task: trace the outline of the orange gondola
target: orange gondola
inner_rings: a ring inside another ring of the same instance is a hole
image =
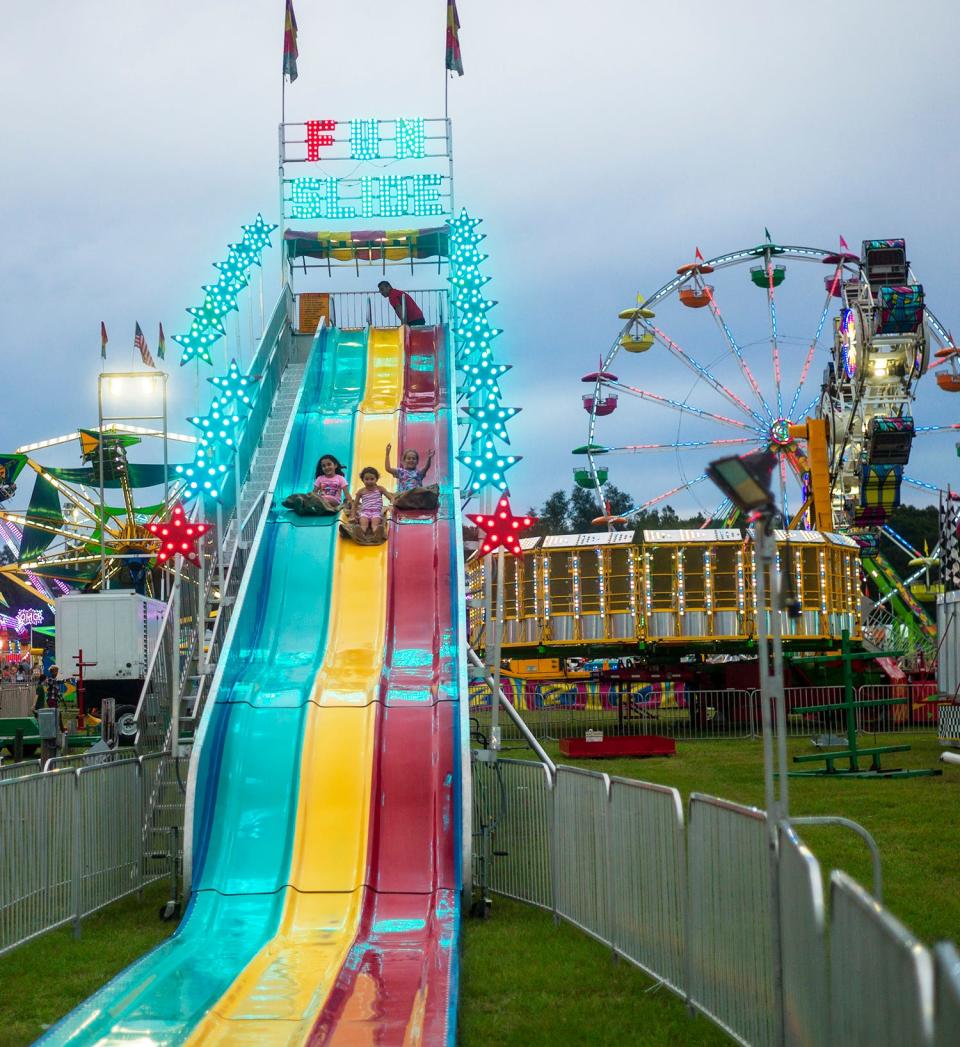
[[[714,267],[702,261],[694,261],[696,262],[686,264],[679,267],[676,271],[678,275],[684,275],[691,273],[698,272],[702,274],[709,274],[714,272]]]
[[[960,374],[955,373],[949,372],[941,372],[936,375],[937,385],[945,391],[952,392],[960,392]]]
[[[958,347],[952,345],[948,345],[937,350],[934,355],[936,359],[945,359],[952,356],[958,352]]]
[[[679,292],[679,298],[681,303],[686,306],[692,308],[703,308],[709,304],[712,296],[713,286],[709,285],[703,285],[703,287],[688,287],[682,288]]]

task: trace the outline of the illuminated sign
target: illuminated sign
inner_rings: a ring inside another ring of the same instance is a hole
[[[348,159],[362,161],[381,159],[420,159],[428,156],[427,148],[424,117],[391,120],[359,119],[338,122],[332,119],[316,119],[306,121],[306,161],[311,162],[333,159]],[[321,149],[332,150],[337,143],[349,144],[349,152],[347,156],[342,151],[321,156]],[[338,125],[347,128],[347,137],[336,135]]]
[[[443,192],[449,178],[436,174],[390,175],[355,178],[322,178],[306,177],[287,180],[286,184],[290,187],[288,217],[294,219],[351,219],[362,217],[438,216],[449,212],[449,189]]]
[[[856,373],[858,365],[859,343],[859,337],[857,317],[853,309],[845,308],[841,313],[839,329],[842,345],[841,351],[843,367],[848,378],[853,378]]]

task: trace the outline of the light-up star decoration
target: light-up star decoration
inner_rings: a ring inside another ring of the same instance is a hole
[[[236,303],[224,298],[216,299],[210,295],[206,295],[200,306],[187,308],[187,312],[194,317],[196,322],[202,327],[212,329],[222,335],[226,334],[226,328],[223,322],[223,317],[232,310],[236,310]]]
[[[202,327],[195,319],[190,328],[189,333],[173,335],[173,340],[177,342],[183,350],[180,362],[182,366],[195,358],[213,366],[209,350],[224,335],[213,329]]]
[[[248,247],[258,252],[271,245],[271,235],[279,226],[275,224],[267,224],[259,212],[254,222],[247,225],[242,225],[243,232],[242,243]]]
[[[153,535],[161,539],[161,546],[157,556],[158,563],[164,563],[177,555],[181,555],[195,565],[200,566],[200,557],[196,547],[197,541],[210,529],[210,525],[191,522],[187,517],[180,503],[174,506],[169,520],[149,524],[147,530]]]
[[[499,501],[493,515],[467,514],[467,518],[485,533],[479,549],[479,555],[487,555],[502,545],[516,557],[523,556],[519,541],[520,532],[529,528],[536,522],[536,518],[529,516],[515,516],[512,512],[508,497],[503,495]]]
[[[186,489],[182,492],[184,497],[191,498],[197,495],[202,491],[211,497],[218,498],[220,493],[220,484],[226,473],[226,465],[209,460],[203,447],[199,447],[194,462],[190,465],[176,465],[176,472],[186,482]]]
[[[493,363],[488,356],[480,360],[478,364],[467,364],[463,365],[464,379],[461,385],[467,396],[471,397],[482,392],[489,399],[499,399],[501,395],[499,384],[499,379],[511,369],[512,365]]]
[[[237,413],[234,401],[224,401],[216,398],[212,401],[210,409],[206,416],[191,416],[188,421],[201,430],[201,441],[205,448],[221,444],[231,448],[234,444],[235,426],[239,423],[240,419]]]
[[[463,413],[474,421],[473,432],[486,436],[494,436],[505,443],[510,444],[509,435],[505,423],[519,413],[522,408],[508,407],[501,407],[495,400],[484,404],[463,407]]]
[[[248,407],[250,403],[250,393],[254,388],[254,379],[243,375],[235,358],[229,362],[227,375],[211,377],[206,380],[216,387],[222,400],[231,400],[235,403],[241,403]]]

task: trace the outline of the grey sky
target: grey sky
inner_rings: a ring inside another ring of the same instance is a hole
[[[504,383],[506,402],[525,407],[512,427],[516,452],[525,455],[512,485],[523,507],[570,481],[571,448],[587,439],[579,379],[617,334],[617,310],[663,283],[699,244],[707,256],[758,242],[766,225],[780,242],[834,247],[841,232],[855,249],[866,236],[904,236],[931,305],[945,323],[959,327],[956,257],[959,83],[954,52],[958,21],[955,4],[873,2],[780,4],[528,3],[460,0],[465,77],[450,84],[459,202],[484,219],[500,350],[516,367]],[[279,118],[282,0],[173,0],[162,5],[104,0],[51,3],[8,5],[0,57],[3,241],[0,251],[0,333],[5,379],[0,421],[0,450],[95,422],[100,320],[110,332],[111,364],[128,365],[135,319],[155,349],[157,320],[174,334],[215,274],[210,265],[258,211],[277,221],[276,126]],[[288,90],[288,117],[442,115],[444,0],[297,0],[301,76]],[[602,437],[614,444],[676,440],[676,417],[626,400]],[[767,321],[763,298],[738,270],[722,303],[742,343],[765,338]],[[784,333],[809,339],[823,303],[816,280],[791,273],[783,290]],[[642,500],[678,483],[675,460],[613,460],[611,478]],[[692,382],[675,365],[651,354],[622,362],[620,378],[669,395],[686,396]],[[673,310],[671,334],[707,361],[721,348],[708,317],[681,316]],[[921,478],[958,481],[952,438],[917,451],[910,471]],[[928,379],[914,411],[920,424],[953,420],[952,401]],[[194,377],[176,366],[177,348],[171,344],[175,418],[193,406]],[[271,300],[278,280],[275,250],[266,285]],[[798,341],[784,371],[798,375]],[[827,356],[816,358],[810,400]],[[695,475],[703,461],[690,458],[682,468]],[[353,286],[373,286],[374,272]],[[678,496],[678,509],[698,504]]]

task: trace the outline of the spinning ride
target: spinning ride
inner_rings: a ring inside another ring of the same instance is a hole
[[[8,562],[0,567],[0,576],[49,604],[74,586],[98,588],[123,570],[134,588],[153,589],[149,568],[159,543],[148,527],[167,516],[179,498],[183,482],[177,479],[172,464],[130,462],[128,454],[137,445],[154,457],[149,443],[163,438],[163,432],[131,426],[105,425],[102,436],[96,429],[82,430],[18,448],[15,453],[0,456],[4,482],[0,487],[0,546],[6,546]],[[82,465],[74,468],[51,464],[59,448],[78,443]],[[166,439],[193,444],[195,438],[168,433]],[[34,475],[33,487],[27,499],[24,478]],[[104,500],[101,504],[101,452]]]

